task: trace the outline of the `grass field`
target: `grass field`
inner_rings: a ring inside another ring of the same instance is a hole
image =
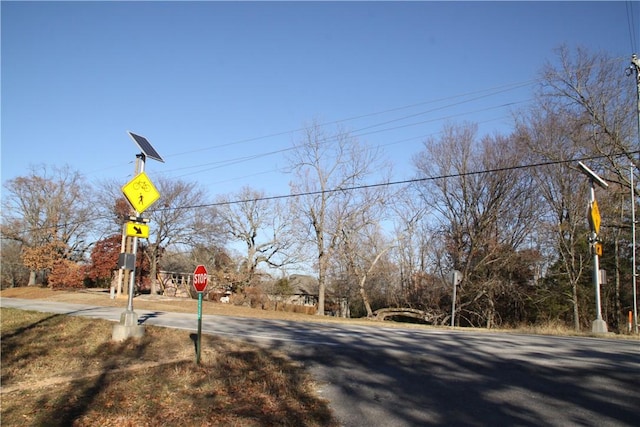
[[[148,326],[143,339],[132,339],[119,343],[111,341],[112,322],[2,308],[1,337],[2,425],[75,426],[337,426],[326,401],[318,398],[312,381],[302,368],[285,356],[239,342],[204,335],[200,365],[196,364],[194,340],[189,332]]]

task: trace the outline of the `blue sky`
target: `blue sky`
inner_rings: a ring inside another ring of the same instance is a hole
[[[127,134],[129,130],[147,137],[166,162],[147,161],[146,171],[152,180],[159,175],[198,182],[213,195],[236,192],[245,185],[273,195],[287,194],[290,176],[283,172],[287,150],[302,138],[299,130],[314,119],[324,123],[339,122],[366,144],[382,148],[394,165],[394,180],[413,177],[412,158],[425,138],[438,134],[445,122],[479,122],[481,133],[510,132],[510,110],[523,107],[531,100],[533,85],[543,64],[555,58],[553,50],[564,43],[621,58],[621,73],[630,62],[640,31],[629,27],[630,6],[634,24],[640,24],[640,5],[621,2],[133,2],[1,2],[1,68],[1,170],[2,182],[27,173],[30,165],[69,165],[94,182],[110,178],[125,184],[132,176],[137,147]]]

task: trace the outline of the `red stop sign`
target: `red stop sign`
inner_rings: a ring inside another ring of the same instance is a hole
[[[204,292],[207,285],[208,278],[207,276],[207,272],[206,268],[202,265],[198,265],[194,272],[193,282],[195,289],[199,292]]]

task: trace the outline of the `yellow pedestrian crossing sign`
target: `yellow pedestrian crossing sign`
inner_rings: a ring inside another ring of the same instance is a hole
[[[122,192],[136,212],[141,213],[144,211],[160,198],[160,194],[148,177],[145,172],[141,172],[128,183],[122,187]]]

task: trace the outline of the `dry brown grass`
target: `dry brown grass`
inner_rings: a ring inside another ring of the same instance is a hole
[[[246,344],[207,336],[202,337],[203,344],[200,365],[196,364],[193,338],[188,332],[147,326],[143,339],[132,339],[119,343],[111,341],[112,322],[2,308],[1,340],[2,352],[2,425],[88,426],[112,426],[119,425],[142,426],[176,425],[187,426],[225,425],[244,426],[336,426],[327,403],[316,396],[313,383],[300,367],[285,356]]]

